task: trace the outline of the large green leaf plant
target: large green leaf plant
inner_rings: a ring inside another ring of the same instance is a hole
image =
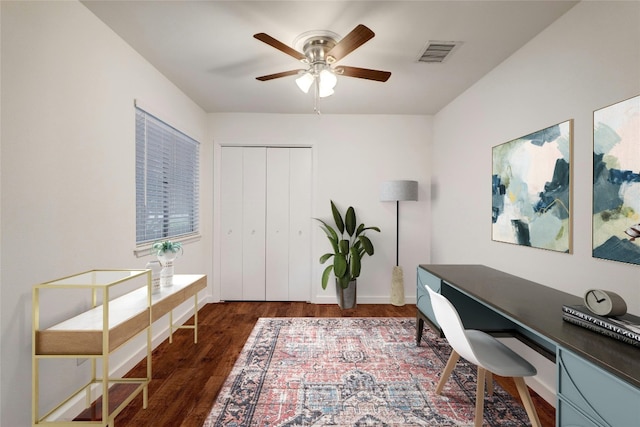
[[[371,241],[366,235],[367,230],[381,231],[378,227],[366,227],[362,223],[356,226],[357,222],[355,210],[352,206],[347,209],[344,218],[332,200],[331,207],[335,228],[320,219],[315,218],[321,223],[321,227],[326,234],[333,248],[333,252],[322,255],[319,260],[321,264],[325,264],[328,260],[333,259],[332,264],[326,267],[322,276],[322,288],[326,289],[330,275],[333,271],[338,283],[344,290],[348,287],[350,281],[355,280],[361,274],[361,261],[365,254],[370,256],[374,254],[374,247]]]

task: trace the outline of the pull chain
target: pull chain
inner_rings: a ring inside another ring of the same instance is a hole
[[[314,79],[314,112],[318,115],[322,114],[318,108],[319,96],[319,78],[316,76]]]

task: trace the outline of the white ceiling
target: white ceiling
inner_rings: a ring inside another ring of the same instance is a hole
[[[313,96],[298,89],[292,76],[264,82],[257,81],[255,77],[304,67],[293,58],[253,38],[253,34],[263,32],[292,47],[297,36],[311,30],[330,30],[343,37],[360,23],[375,31],[375,37],[341,60],[338,64],[389,71],[393,74],[386,83],[340,76],[334,95],[320,100],[319,108],[325,114],[435,114],[450,102],[539,33],[578,2],[574,1],[272,1],[111,1],[87,0],[82,3],[207,112],[313,113]],[[464,42],[443,64],[418,63],[417,59],[430,40]]]

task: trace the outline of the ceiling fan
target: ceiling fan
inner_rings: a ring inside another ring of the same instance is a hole
[[[307,69],[297,69],[256,77],[260,82],[294,75],[298,75],[296,82],[302,91],[306,93],[315,82],[316,97],[325,97],[331,95],[337,82],[337,76],[345,76],[383,82],[387,81],[391,75],[391,72],[349,66],[333,65],[375,36],[374,32],[364,25],[360,24],[342,39],[334,33],[327,31],[311,31],[303,34],[295,40],[302,46],[302,52],[287,45],[264,33],[254,34],[255,38],[275,48],[307,65]]]

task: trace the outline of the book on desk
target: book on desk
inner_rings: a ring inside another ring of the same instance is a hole
[[[640,347],[640,317],[629,314],[628,313],[621,316],[611,317],[600,316],[592,312],[584,305],[563,305],[562,310],[563,320],[635,346]]]

